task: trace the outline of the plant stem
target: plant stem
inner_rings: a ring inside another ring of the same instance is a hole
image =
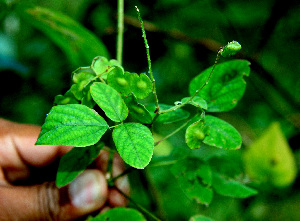
[[[187,121],[175,130],[168,135],[163,138],[160,140],[156,142],[155,142],[154,146],[156,146],[161,142],[167,139],[175,134],[185,127],[190,121],[191,119]]]
[[[158,99],[156,89],[155,80],[153,75],[151,62],[150,53],[148,42],[146,36],[145,27],[144,29],[143,21],[141,17],[140,12],[137,6],[136,5],[137,15],[138,13],[138,18],[140,22],[142,30],[142,37],[144,38],[144,42],[146,50],[148,65],[148,70],[151,80],[153,84],[153,94],[155,98],[155,106],[156,108],[155,113],[158,113],[159,109]]]
[[[217,56],[215,60],[214,64],[206,81],[190,98],[186,101],[179,105],[177,105],[166,110],[160,111],[160,114],[163,114],[174,111],[186,105],[187,104],[195,98],[198,94],[208,83],[217,64],[220,58],[220,55],[221,49],[220,49],[217,54]]]
[[[115,185],[116,190],[119,192],[132,203],[139,209],[150,217],[154,220],[157,221],[162,221],[158,218],[153,214],[145,208],[136,202],[131,198],[128,196],[121,190],[117,187]]]
[[[117,30],[118,28],[117,35],[117,45],[116,49],[117,59],[120,65],[122,65],[123,49],[123,42],[124,24],[124,0],[118,0],[118,21]]]

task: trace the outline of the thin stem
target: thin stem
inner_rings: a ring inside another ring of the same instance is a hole
[[[162,221],[158,218],[153,214],[145,208],[136,202],[131,198],[128,196],[121,190],[117,187],[115,185],[116,190],[120,193],[132,203],[139,209],[150,217],[154,220],[158,221]]]
[[[117,59],[120,65],[122,65],[123,49],[123,42],[124,24],[124,0],[118,0],[118,22],[117,29],[118,27],[117,41],[117,45],[116,49]]]
[[[157,94],[156,89],[155,80],[153,75],[151,62],[150,53],[148,42],[146,36],[146,34],[142,18],[141,17],[140,12],[137,6],[136,5],[137,15],[138,13],[138,18],[140,22],[142,30],[142,37],[144,38],[144,42],[146,50],[148,65],[148,70],[150,77],[151,80],[153,84],[153,94],[155,98],[155,105],[156,109],[155,112],[156,114],[159,110],[159,107]]]
[[[158,145],[159,143],[167,139],[175,134],[185,127],[190,121],[191,119],[187,121],[175,130],[165,137],[160,140],[156,142],[155,142],[154,146]]]
[[[217,64],[220,58],[220,53],[222,49],[220,49],[217,54],[217,56],[211,71],[206,81],[192,96],[186,101],[179,105],[177,105],[166,110],[160,111],[160,114],[163,114],[174,111],[184,106],[194,99],[198,94],[208,83]]]

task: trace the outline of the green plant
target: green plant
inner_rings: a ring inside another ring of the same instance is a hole
[[[182,129],[186,129],[185,140],[190,149],[197,149],[203,146],[210,146],[230,150],[240,149],[242,143],[241,137],[235,128],[219,118],[205,113],[221,112],[228,111],[235,107],[245,91],[246,84],[244,78],[250,74],[249,62],[245,60],[232,60],[217,64],[221,57],[228,57],[236,54],[242,48],[237,41],[230,42],[218,51],[215,63],[191,80],[189,87],[190,97],[185,97],[171,105],[159,103],[152,71],[149,48],[142,20],[138,8],[137,10],[139,19],[141,23],[143,36],[146,49],[149,70],[148,75],[144,73],[140,74],[126,72],[121,64],[121,52],[122,42],[119,38],[118,60],[109,60],[105,57],[99,56],[93,59],[91,66],[79,68],[73,72],[72,80],[73,84],[65,94],[56,96],[53,107],[46,118],[36,144],[67,145],[75,147],[61,159],[58,170],[56,182],[58,188],[67,185],[93,161],[104,145],[100,138],[105,134],[112,131],[112,139],[116,148],[111,145],[110,151],[117,151],[126,163],[132,168],[143,169],[150,163],[153,153],[153,148],[163,140],[168,138]],[[245,198],[258,193],[253,189],[247,186],[241,177],[237,177],[241,171],[224,159],[217,157],[199,159],[195,157],[190,157],[183,159],[178,159],[176,163],[172,162],[172,172],[187,196],[199,203],[207,205],[213,200],[213,190],[219,194],[232,197]],[[183,122],[181,126],[159,141],[154,142],[152,131],[156,124],[167,124],[175,122]],[[110,178],[108,184],[112,185],[119,176]],[[100,109],[104,112],[105,116],[100,116],[94,109]],[[149,98],[151,93],[153,103],[145,102],[144,98]],[[145,212],[152,218],[158,219],[149,212]],[[215,161],[219,161],[222,166],[215,166]],[[94,218],[101,220],[104,215]],[[163,163],[163,159],[155,163]],[[118,213],[108,212],[115,215]],[[122,25],[118,26],[122,29]]]

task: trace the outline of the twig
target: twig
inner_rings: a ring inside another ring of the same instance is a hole
[[[150,53],[148,42],[146,36],[145,28],[144,27],[143,20],[142,20],[140,12],[137,6],[136,5],[137,15],[138,13],[138,18],[140,22],[142,30],[142,37],[144,38],[144,42],[146,50],[148,65],[149,72],[150,78],[153,84],[153,94],[155,98],[155,106],[156,108],[155,110],[156,116],[159,110],[159,107],[157,94],[156,89],[155,80],[153,75],[151,62]]]

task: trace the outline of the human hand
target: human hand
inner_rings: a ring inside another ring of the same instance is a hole
[[[92,165],[93,169],[88,169],[67,186],[60,189],[56,187],[54,181],[57,167],[60,157],[72,149],[71,147],[63,146],[34,146],[41,128],[37,126],[13,123],[6,120],[0,119],[0,220],[72,220],[83,216],[97,210],[101,211],[118,206],[126,206],[127,200],[116,189],[108,188],[105,176],[109,158],[109,153],[102,150]],[[124,165],[122,160],[116,153],[113,159],[113,176],[119,175],[124,169]],[[116,180],[116,186],[125,193],[129,194],[129,183],[127,177],[124,176]]]

